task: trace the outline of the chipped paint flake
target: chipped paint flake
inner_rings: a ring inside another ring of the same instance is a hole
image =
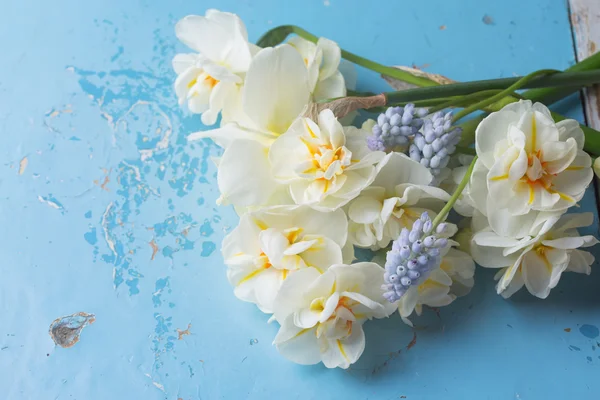
[[[190,333],[191,323],[188,323],[187,329],[185,330],[183,330],[177,329],[178,336],[178,340],[182,340],[184,336],[192,334]]]
[[[79,312],[65,317],[58,318],[52,322],[49,329],[49,333],[53,341],[58,345],[64,348],[69,348],[76,344],[79,340],[81,332],[83,328],[94,323],[95,321],[95,315],[83,312]]]
[[[495,25],[494,19],[490,16],[486,14],[482,18],[482,22],[487,25]]]
[[[417,336],[416,332],[413,332],[413,337],[412,339],[407,346],[406,349],[409,350],[416,345],[417,341]]]
[[[156,387],[160,390],[164,392],[165,392],[165,390],[164,385],[161,384],[157,382],[154,381],[152,382],[155,387]]]
[[[111,237],[108,225],[108,217],[110,214],[113,206],[115,205],[112,201],[107,207],[103,215],[101,224],[103,229],[105,240],[110,249],[116,257],[117,253],[115,249],[115,243],[114,241]]]
[[[159,250],[159,248],[154,239],[152,239],[149,243],[150,247],[151,245],[152,251],[151,260],[154,260],[156,255]]]
[[[38,199],[41,203],[45,203],[49,206],[58,210],[64,210],[64,206],[57,200],[50,195],[48,196],[44,196],[38,195]]]
[[[21,175],[23,174],[28,164],[28,157],[25,156],[20,160],[18,174]]]

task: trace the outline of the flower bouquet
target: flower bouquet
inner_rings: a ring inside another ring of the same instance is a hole
[[[593,177],[592,155],[600,154],[600,133],[549,111],[546,105],[600,81],[600,53],[572,67],[569,71],[541,70],[523,77],[461,83],[409,68],[388,67],[340,49],[336,43],[292,25],[271,29],[255,44],[249,42],[243,22],[234,14],[209,9],[204,16],[187,16],[175,26],[177,37],[194,52],[174,57],[175,89],[180,103],[200,116],[205,125],[219,124],[218,128],[189,134],[189,140],[211,139],[224,149],[221,157],[214,160],[218,168],[219,205],[233,205],[241,220],[224,240],[221,250],[235,297],[254,304],[281,326],[273,343],[282,355],[295,363],[347,368],[361,356],[365,346],[364,321],[398,315],[410,326],[410,316],[422,313],[423,306],[442,307],[467,294],[473,286],[475,266],[497,269],[497,293],[506,298],[524,288],[538,298],[546,298],[565,272],[589,273],[594,257],[584,249],[599,242],[592,236],[579,236],[577,229],[592,224],[592,213],[566,213],[579,202]],[[397,91],[379,94],[353,92],[356,79],[352,63],[380,73]],[[355,127],[353,123],[359,113],[367,120]]]

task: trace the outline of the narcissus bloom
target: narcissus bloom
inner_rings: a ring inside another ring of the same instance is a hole
[[[290,195],[296,204],[308,205],[319,210],[334,210],[348,203],[373,181],[377,172],[375,165],[385,156],[383,152],[369,150],[366,143],[366,138],[369,132],[353,127],[343,127],[330,109],[320,112],[317,122],[307,118],[298,118],[286,133],[277,138],[270,148],[269,155],[274,177],[278,183],[288,186]]]
[[[362,325],[367,319],[387,317],[395,308],[389,303],[384,305],[381,286],[383,282],[383,269],[375,263],[359,263],[350,265],[334,265],[322,274],[316,268],[305,268],[291,275],[283,284],[275,301],[274,315],[281,327],[274,341],[279,352],[285,357],[294,362],[307,365],[322,362],[328,368],[340,367],[345,369],[358,360],[365,348],[365,337]]]
[[[498,112],[491,114],[482,121],[476,130],[476,149],[479,157],[471,179],[470,194],[478,210],[488,217],[490,225],[499,235],[518,237],[523,235],[540,212],[559,213],[576,204],[582,197],[593,176],[590,156],[583,151],[584,135],[576,120],[566,120],[555,123],[548,109],[543,104],[521,101],[508,105]]]
[[[414,311],[417,315],[421,315],[423,306],[436,307],[440,307],[448,305],[454,301],[457,297],[465,295],[469,293],[474,284],[474,279],[475,265],[472,258],[468,254],[450,247],[442,249],[442,259],[439,267],[430,273],[426,280],[417,286],[411,287],[397,303],[398,311],[404,322],[412,327],[412,323],[408,318]]]
[[[342,74],[338,69],[340,65],[341,57],[341,51],[338,45],[334,42],[325,38],[319,38],[316,44],[299,36],[294,36],[287,43],[296,49],[301,55],[309,73],[309,85],[314,100],[322,100],[346,96],[346,85],[345,80]]]
[[[507,298],[520,289],[525,285],[529,292],[539,298],[546,298],[549,294],[551,289],[557,285],[563,272],[568,271],[590,274],[590,266],[594,260],[594,255],[578,248],[594,246],[599,241],[591,235],[580,236],[576,228],[590,226],[593,222],[593,214],[589,213],[582,214],[566,214],[561,217],[557,216],[549,218],[529,235],[521,239],[500,236],[490,228],[482,229],[473,236],[471,247],[471,253],[475,261],[483,267],[494,268],[502,268],[497,275],[497,292]]]
[[[385,247],[399,236],[402,228],[410,228],[423,212],[428,211],[432,217],[440,211],[450,197],[444,190],[429,185],[433,177],[428,168],[401,153],[393,152],[386,155],[378,166],[378,173],[372,184],[361,192],[359,196],[350,202],[347,211],[349,218],[350,241],[360,247],[376,249]]]
[[[239,100],[239,90],[254,54],[259,49],[248,41],[246,28],[237,15],[210,9],[205,16],[190,15],[179,21],[175,28],[177,37],[185,44],[198,53],[177,54],[173,60],[173,67],[178,76],[175,82],[175,89],[180,105],[187,102],[190,112],[202,114],[202,122],[207,126],[215,123],[221,110],[226,118],[234,111]]]

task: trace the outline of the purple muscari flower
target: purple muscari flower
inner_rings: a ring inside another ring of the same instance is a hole
[[[423,117],[427,114],[427,110],[422,108],[416,109],[414,104],[408,104],[404,107],[391,107],[387,109],[385,113],[380,114],[372,131],[373,134],[367,138],[367,146],[373,151],[390,151],[399,146],[408,146],[410,138],[417,134],[423,123]]]
[[[424,120],[421,132],[415,134],[414,140],[409,149],[409,156],[414,160],[429,168],[434,177],[441,172],[441,169],[446,167],[460,140],[462,132],[462,128],[452,126],[452,113],[436,112],[428,119]]]
[[[417,219],[411,229],[404,228],[397,240],[392,243],[392,249],[387,253],[384,276],[385,284],[381,286],[385,292],[383,296],[391,303],[398,301],[410,287],[418,285],[428,277],[431,271],[439,266],[441,262],[440,250],[448,245],[448,240],[432,233],[432,222],[426,211]],[[437,234],[443,233],[445,224],[440,224],[436,230]]]

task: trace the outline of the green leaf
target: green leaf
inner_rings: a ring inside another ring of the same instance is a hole
[[[267,31],[264,35],[260,37],[256,44],[260,47],[264,48],[269,47],[273,47],[277,45],[282,43],[290,34],[294,32],[294,26],[290,25],[282,25]]]

